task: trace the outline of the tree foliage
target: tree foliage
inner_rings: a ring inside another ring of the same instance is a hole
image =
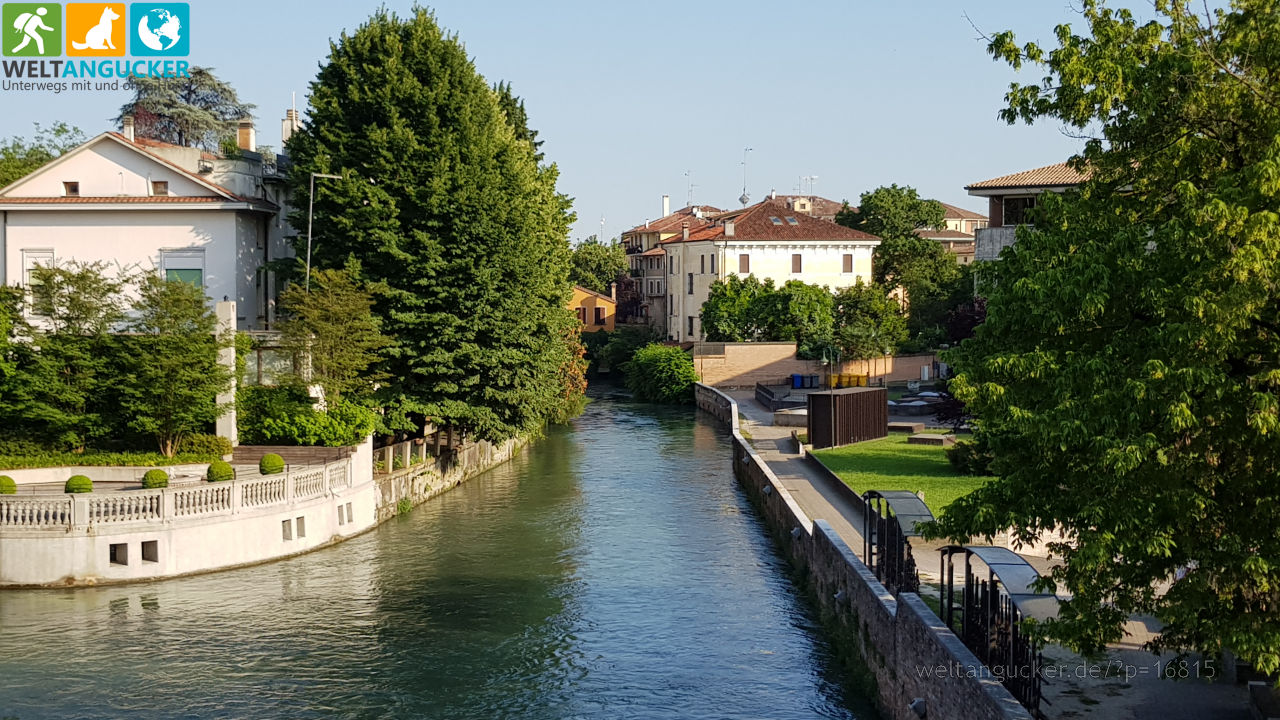
[[[358,270],[338,269],[313,269],[309,290],[304,284],[292,283],[281,296],[282,318],[279,324],[285,347],[297,357],[307,357],[309,370],[306,381],[322,386],[326,400],[341,401],[345,396],[367,397],[381,378],[369,369],[381,360],[379,353],[391,344],[391,340],[381,333],[379,319],[372,313],[373,295],[353,276]]]
[[[136,136],[217,152],[226,138],[235,136],[239,120],[251,116],[255,106],[240,101],[234,88],[214,75],[212,68],[190,67],[189,77],[135,77],[131,79],[135,97],[123,105],[114,122],[121,128],[126,115],[134,116]]]
[[[624,367],[626,384],[638,401],[667,404],[688,404],[694,401],[694,384],[700,380],[689,354],[677,347],[654,343],[640,349]]]
[[[161,453],[173,457],[184,440],[214,423],[224,408],[216,402],[217,396],[231,388],[231,371],[218,362],[219,351],[231,345],[232,336],[219,337],[216,316],[210,308],[203,287],[183,281],[167,280],[155,273],[142,277],[130,329],[136,336],[129,346],[132,350],[128,377],[123,380],[123,409],[132,428],[155,438]]]
[[[294,166],[291,182],[297,207],[306,207],[309,172],[339,173],[344,178],[316,185],[314,266],[340,268],[353,256],[360,260],[360,278],[375,290],[375,309],[385,332],[396,340],[379,368],[388,378],[375,396],[391,422],[407,428],[426,418],[461,427],[479,438],[498,440],[534,429],[563,410],[563,372],[575,351],[565,339],[576,321],[568,306],[570,200],[556,191],[557,168],[538,165],[529,133],[516,128],[495,91],[476,70],[460,40],[445,34],[428,11],[417,9],[407,18],[380,9],[362,27],[331,44],[330,55],[313,84],[308,124],[288,142]],[[295,227],[307,225],[301,211],[293,216]]]
[[[906,321],[897,302],[891,298],[882,286],[860,282],[855,285],[842,289],[835,294],[833,303],[834,343],[844,360],[862,360],[880,356],[892,352],[907,339]]]
[[[760,299],[775,292],[772,279],[760,280],[753,274],[745,277],[731,275],[711,285],[707,300],[701,308],[701,325],[707,340],[714,342],[743,342],[761,339],[761,331],[755,321]]]
[[[595,235],[573,247],[572,262],[570,269],[570,282],[602,294],[609,294],[609,285],[616,281],[618,276],[626,273],[629,266],[624,249],[616,240],[608,244],[600,243]]]
[[[0,147],[0,188],[6,187],[83,143],[87,140],[79,129],[62,122],[57,122],[47,127],[35,123],[35,138],[29,141],[20,137],[13,137]]]
[[[1074,165],[1092,176],[1078,194],[1042,196],[1036,227],[1020,230],[1017,244],[983,272],[987,319],[951,358],[959,371],[952,389],[974,411],[1000,477],[947,509],[939,530],[958,539],[1010,529],[1024,541],[1061,526],[1074,541],[1053,546],[1064,562],[1052,574],[1071,594],[1047,632],[1077,648],[1096,649],[1121,637],[1121,624],[1133,613],[1153,614],[1164,624],[1153,648],[1230,650],[1266,673],[1280,669],[1280,442],[1280,289],[1280,90],[1274,38],[1280,37],[1280,4],[1273,0],[1239,0],[1205,18],[1184,0],[1157,2],[1157,20],[1140,24],[1129,13],[1084,0],[1085,33],[1059,27],[1056,50],[1017,45],[1011,33],[995,35],[990,51],[1016,68],[1031,63],[1045,75],[1043,83],[1012,86],[1003,115],[1008,121],[1047,119],[1094,135]]]
[[[862,194],[857,208],[851,208],[846,201],[836,219],[838,223],[879,237],[883,240],[915,237],[916,229],[939,228],[944,225],[945,209],[939,201],[920,198],[917,191],[913,187],[893,185],[883,186]]]

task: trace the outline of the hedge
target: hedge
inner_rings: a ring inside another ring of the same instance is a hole
[[[683,404],[692,403],[694,399],[694,385],[699,379],[690,355],[679,348],[654,343],[642,348],[625,366],[625,383],[638,401],[671,404]]]
[[[36,454],[8,455],[0,455],[0,470],[95,466],[110,467],[160,467],[185,464],[204,464],[218,457],[198,454],[179,454],[172,458],[167,458],[158,453],[124,452],[90,452],[81,454],[52,452],[43,452]]]
[[[284,471],[285,467],[284,461],[280,455],[273,453],[268,453],[263,456],[259,463],[260,474],[265,475],[269,475],[278,474]]]
[[[235,476],[235,471],[229,463],[221,460],[215,460],[209,466],[206,476],[207,482],[224,482],[234,480]]]
[[[169,476],[164,470],[154,469],[146,472],[143,477],[142,482],[143,489],[156,489],[167,488],[169,483]]]

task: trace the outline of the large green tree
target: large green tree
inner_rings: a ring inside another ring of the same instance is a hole
[[[0,404],[0,409],[24,435],[61,449],[82,451],[96,441],[109,439],[111,410],[102,400],[112,387],[107,376],[111,351],[111,333],[118,329],[126,314],[123,293],[126,284],[101,263],[65,263],[57,267],[34,267],[27,292],[32,321],[20,330],[26,341],[14,345],[16,371]]]
[[[288,143],[294,166],[292,181],[297,207],[306,207],[310,171],[342,175],[316,185],[313,260],[316,267],[342,267],[352,257],[360,260],[361,278],[375,290],[375,310],[395,344],[380,367],[389,377],[376,394],[391,422],[407,427],[425,417],[456,425],[486,439],[500,439],[534,429],[563,410],[566,367],[579,361],[568,338],[575,319],[568,309],[570,200],[556,191],[557,169],[538,165],[527,129],[518,128],[503,109],[499,94],[480,76],[459,39],[444,32],[429,12],[419,8],[406,18],[381,9],[354,33],[345,33],[331,45],[330,55],[313,84],[308,122]],[[308,219],[300,212],[293,217],[295,226],[305,227]]]
[[[762,297],[776,292],[771,279],[762,281],[752,274],[744,278],[737,275],[731,275],[712,284],[710,288],[708,298],[701,308],[701,325],[707,340],[714,342],[745,342],[759,339],[760,329],[756,324],[757,304]]]
[[[250,116],[255,106],[240,101],[234,87],[214,75],[212,68],[191,67],[187,77],[137,77],[130,79],[135,96],[123,105],[114,122],[122,127],[124,116],[134,116],[136,135],[183,146],[198,147],[207,150],[218,150],[224,139],[235,136],[239,120]]]
[[[218,362],[219,351],[233,343],[233,336],[218,337],[216,316],[210,308],[203,287],[188,282],[165,279],[156,272],[140,278],[139,294],[129,326],[134,335],[127,344],[131,351],[127,377],[120,378],[123,414],[131,428],[154,438],[162,455],[173,457],[184,439],[205,430],[215,422],[222,408],[216,402],[217,396],[231,387],[231,371]]]
[[[84,142],[85,138],[80,130],[59,121],[48,127],[35,123],[35,136],[32,141],[19,137],[13,137],[0,147],[0,188],[6,187]]]
[[[939,201],[920,198],[916,189],[911,187],[894,185],[883,186],[862,194],[857,208],[850,208],[847,202],[835,219],[837,223],[886,239],[894,239],[912,237],[917,229],[930,228],[939,228],[944,225],[945,209]]]
[[[1079,193],[1043,196],[1035,229],[1020,229],[1017,244],[983,271],[987,319],[952,357],[960,371],[952,390],[977,416],[981,435],[994,453],[997,479],[951,505],[939,530],[958,539],[1010,529],[1024,541],[1061,527],[1072,541],[1053,546],[1063,561],[1052,574],[1071,594],[1048,634],[1080,649],[1095,649],[1122,636],[1122,623],[1135,612],[1155,615],[1163,624],[1153,648],[1231,650],[1266,673],[1280,670],[1280,355],[1280,89],[1279,1],[1239,0],[1205,18],[1186,0],[1161,0],[1151,22],[1083,0],[1084,32],[1058,27],[1056,49],[1018,45],[1010,33],[996,35],[989,49],[1016,68],[1033,64],[1045,80],[1011,87],[1004,116],[1008,121],[1044,119],[1095,135],[1074,165],[1092,175]]]
[[[570,282],[600,293],[608,293],[610,284],[615,282],[619,275],[627,273],[628,261],[623,247],[616,241],[606,244],[600,242],[594,235],[573,248]]]
[[[860,282],[855,285],[840,290],[835,294],[833,307],[835,328],[833,340],[844,360],[860,360],[878,357],[891,352],[907,339],[907,326],[899,305],[882,286]]]
[[[373,295],[355,279],[359,266],[349,269],[313,269],[309,288],[304,284],[293,283],[280,297],[284,315],[279,327],[287,347],[298,357],[308,357],[308,381],[322,386],[327,400],[339,401],[345,396],[365,397],[372,394],[375,382],[384,380],[369,369],[381,360],[379,353],[392,343],[381,331],[379,318],[372,313]]]

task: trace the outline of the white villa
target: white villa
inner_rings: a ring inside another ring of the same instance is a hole
[[[269,329],[274,321],[276,281],[263,267],[270,260],[293,256],[285,235],[286,186],[275,158],[267,159],[253,151],[255,139],[251,121],[242,121],[238,139],[242,154],[237,158],[224,158],[189,148],[134,137],[132,123],[127,119],[122,133],[105,132],[0,191],[0,284],[27,285],[32,267],[69,261],[104,262],[124,270],[151,270],[203,285],[211,302],[236,301],[236,327],[241,330]]]

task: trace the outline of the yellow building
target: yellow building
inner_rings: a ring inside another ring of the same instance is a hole
[[[615,330],[616,310],[617,304],[615,298],[575,285],[570,305],[570,309],[574,310],[583,326],[582,332],[611,331]]]

